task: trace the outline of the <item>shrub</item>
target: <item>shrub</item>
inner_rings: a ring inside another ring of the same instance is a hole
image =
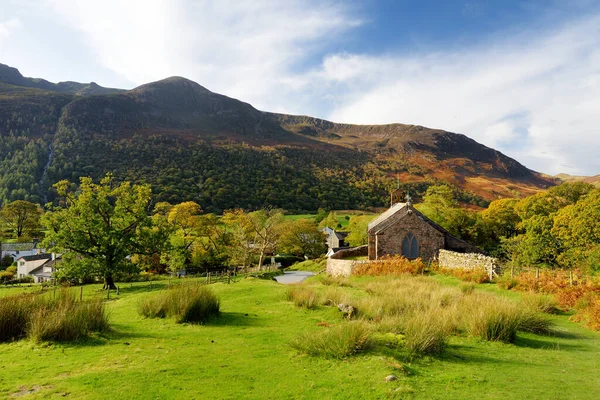
[[[315,289],[301,286],[290,286],[286,293],[288,300],[293,302],[296,306],[307,309],[311,309],[316,308],[319,303],[319,298],[318,294]]]
[[[583,296],[575,305],[575,309],[578,313],[572,318],[577,321],[583,321],[587,327],[597,330],[600,330],[600,294],[595,292],[590,292]]]
[[[368,346],[370,337],[370,332],[368,328],[364,323],[357,321],[354,321],[345,323],[316,332],[309,332],[299,335],[289,344],[299,352],[313,356],[317,356],[340,359],[356,354],[364,350]]]
[[[425,312],[414,313],[406,320],[403,332],[405,336],[405,345],[413,356],[418,356],[436,354],[442,353],[447,343],[450,332],[448,315],[439,310],[432,309]]]
[[[149,296],[143,300],[138,305],[138,312],[143,316],[149,318],[159,318],[174,317],[178,323],[205,323],[211,318],[219,315],[220,309],[220,301],[210,289],[204,286],[188,285],[179,285],[160,293]]]
[[[354,269],[354,274],[358,276],[369,276],[392,275],[408,274],[413,275],[417,275],[424,272],[425,266],[421,259],[409,260],[401,256],[385,256],[378,260],[365,263],[359,265]]]

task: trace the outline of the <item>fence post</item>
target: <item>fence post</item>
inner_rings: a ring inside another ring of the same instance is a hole
[[[539,268],[536,268],[536,272],[535,274],[536,280],[539,280]]]
[[[80,301],[82,301],[83,291],[83,284],[80,288]]]
[[[110,288],[108,288],[107,291],[107,300],[111,299],[110,298]]]
[[[570,284],[572,287],[573,283],[573,272],[571,271],[569,271],[569,278]]]

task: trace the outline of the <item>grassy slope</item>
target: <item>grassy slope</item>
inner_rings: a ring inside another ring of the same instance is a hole
[[[337,322],[339,318],[337,311],[323,307],[311,312],[298,309],[284,299],[285,288],[273,282],[248,279],[232,285],[217,284],[212,286],[222,298],[222,317],[207,326],[178,325],[169,320],[144,320],[137,315],[136,306],[139,299],[147,294],[149,283],[125,285],[118,299],[110,301],[109,308],[115,329],[113,333],[79,344],[36,344],[26,341],[0,345],[0,398],[33,389],[29,398],[65,395],[75,398],[258,398],[462,398],[597,398],[600,382],[597,372],[600,336],[568,321],[566,316],[554,317],[559,329],[557,336],[547,337],[521,333],[515,345],[482,342],[469,338],[454,338],[443,357],[417,360],[410,364],[411,376],[404,376],[391,366],[392,354],[400,363],[408,363],[403,352],[377,348],[363,355],[343,361],[326,360],[299,355],[286,344],[300,331],[324,329],[315,325],[320,321]],[[85,296],[98,295],[97,286],[85,286]],[[398,375],[399,381],[384,383],[384,377],[392,372]],[[18,289],[0,289],[1,297]],[[153,282],[154,290],[166,282]]]

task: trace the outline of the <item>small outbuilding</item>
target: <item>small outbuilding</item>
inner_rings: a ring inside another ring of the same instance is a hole
[[[437,258],[440,249],[450,250],[459,253],[484,253],[480,249],[454,236],[414,208],[410,199],[405,203],[396,203],[368,225],[368,260],[376,260],[385,255],[401,255],[409,259],[420,258],[427,261]]]

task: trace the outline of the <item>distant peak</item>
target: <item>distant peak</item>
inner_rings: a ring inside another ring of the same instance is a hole
[[[170,87],[177,89],[191,89],[196,91],[209,92],[209,90],[195,82],[186,78],[179,76],[173,76],[161,80],[142,85],[132,90],[134,91],[141,92],[148,90],[161,89],[166,89]]]

